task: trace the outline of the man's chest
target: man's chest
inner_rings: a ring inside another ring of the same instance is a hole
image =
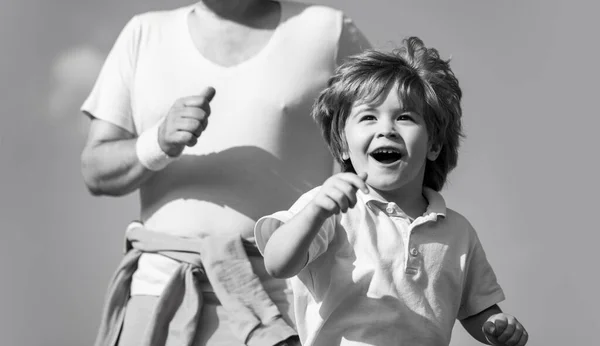
[[[202,56],[216,65],[224,67],[236,66],[249,60],[256,56],[267,47],[274,33],[274,30],[259,30],[251,28],[239,28],[224,28],[218,32],[212,33],[208,35],[196,34],[191,33],[192,41],[194,46]]]

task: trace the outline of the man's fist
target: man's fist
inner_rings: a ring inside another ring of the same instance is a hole
[[[176,157],[181,154],[185,146],[194,146],[197,142],[198,138],[206,128],[208,123],[208,118],[211,112],[209,103],[213,98],[215,94],[215,88],[208,87],[197,95],[184,97],[176,100],[159,128],[158,135],[158,141],[161,148],[166,154],[172,157]]]

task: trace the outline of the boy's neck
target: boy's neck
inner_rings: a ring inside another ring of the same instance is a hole
[[[412,219],[415,219],[423,215],[426,211],[429,203],[423,194],[423,189],[422,184],[418,186],[405,186],[405,187],[390,191],[386,191],[378,190],[370,186],[369,189],[371,190],[370,195],[388,202],[393,202],[407,215]]]

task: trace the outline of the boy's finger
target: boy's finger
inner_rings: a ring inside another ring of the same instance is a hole
[[[499,337],[499,336],[503,334],[509,325],[508,321],[505,319],[497,319],[494,321],[495,329],[495,336]]]
[[[340,212],[342,212],[342,213],[347,211],[349,207],[349,202],[345,194],[342,194],[335,200],[338,206]]]
[[[321,207],[330,212],[333,214],[337,214],[339,212],[337,203],[329,196],[324,194],[323,198],[320,199],[319,203]]]
[[[342,193],[347,197],[352,197],[356,195],[356,191],[358,188],[351,181],[344,179],[338,179],[333,182],[332,187],[336,188],[338,190]]]
[[[525,346],[528,340],[528,334],[526,330],[524,330],[518,343],[516,346]]]
[[[337,201],[328,196],[327,196],[331,203],[330,203],[332,206],[330,210],[333,214],[339,214],[340,212],[339,203],[338,205]]]
[[[515,328],[513,333],[505,343],[510,346],[512,346],[517,345],[521,338],[524,330],[523,329],[523,328],[517,325]]]
[[[496,334],[499,342],[504,343],[512,336],[515,331],[515,324],[510,323],[510,324],[502,320],[497,320],[496,322],[495,320],[496,328]],[[505,326],[502,328],[503,324]],[[503,330],[500,332],[501,328]]]
[[[489,335],[490,334],[485,334],[485,337],[489,343],[489,344],[494,345],[500,345],[499,341],[493,336]]]
[[[365,194],[369,193],[369,189],[367,185],[364,180],[359,177],[358,175],[351,173],[346,173],[339,176],[345,181],[349,183],[356,188],[360,190]]]
[[[337,186],[334,185],[333,188],[328,191],[327,190],[326,196],[330,199],[336,203],[337,207],[338,210],[342,212],[346,210],[348,208],[348,204],[347,200],[346,195],[343,190],[342,190]]]
[[[495,335],[495,324],[491,321],[486,321],[483,325],[482,330],[483,328],[484,333],[488,335],[493,336]]]
[[[336,185],[336,187],[343,195],[344,200],[346,201],[347,206],[346,210],[342,209],[342,211],[346,211],[348,207],[349,208],[353,208],[357,201],[356,192],[356,187],[352,185],[352,184],[348,182],[343,180],[339,180]]]

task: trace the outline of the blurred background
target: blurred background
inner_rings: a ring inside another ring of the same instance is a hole
[[[315,0],[346,11],[377,48],[392,48],[406,35],[416,35],[448,57],[464,89],[464,120],[467,137],[463,144],[458,167],[451,176],[445,194],[449,206],[467,216],[475,226],[507,297],[501,308],[519,318],[531,333],[530,345],[598,345],[597,332],[600,328],[599,275],[600,230],[596,220],[600,205],[598,184],[599,72],[597,60],[600,55],[597,16],[600,6],[597,2],[545,0],[517,1]],[[80,177],[79,156],[84,143],[87,120],[78,111],[119,31],[133,14],[152,10],[174,8],[193,1],[168,0],[2,0],[0,7],[0,224],[0,346],[61,346],[92,345],[98,324],[103,298],[108,281],[121,258],[124,226],[138,215],[137,194],[122,198],[90,197]],[[458,324],[453,335],[452,346],[477,345]]]

